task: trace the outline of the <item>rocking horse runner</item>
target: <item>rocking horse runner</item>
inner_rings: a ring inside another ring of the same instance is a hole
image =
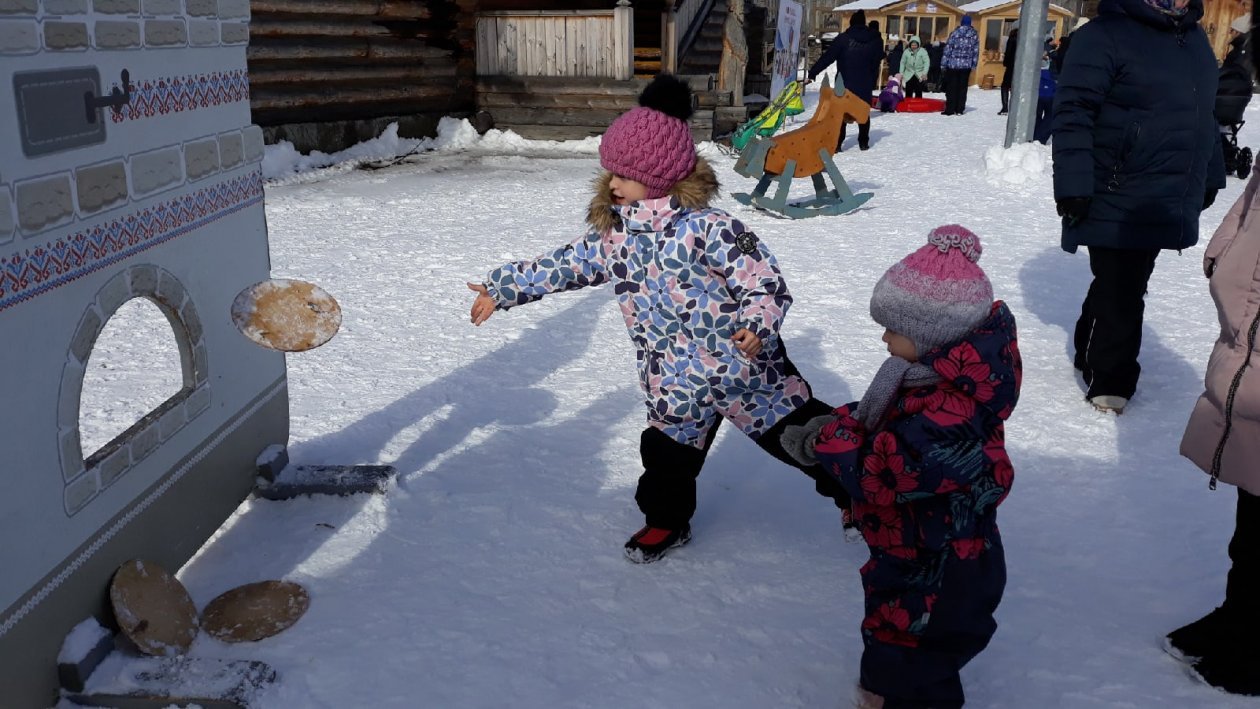
[[[736,173],[759,180],[753,193],[735,193],[731,196],[741,203],[792,218],[843,214],[858,208],[872,197],[873,193],[853,194],[831,157],[844,121],[863,122],[869,120],[870,104],[845,90],[837,78],[838,96],[824,78],[816,112],[804,126],[778,136],[754,139],[744,148],[735,166]],[[792,180],[797,177],[811,177],[816,195],[810,199],[787,202]],[[779,184],[773,197],[767,197],[766,192],[772,182]],[[833,186],[829,189],[823,173],[829,174]]]

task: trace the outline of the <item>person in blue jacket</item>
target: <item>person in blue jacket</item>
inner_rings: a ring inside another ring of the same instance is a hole
[[[844,88],[869,104],[876,88],[881,63],[885,57],[880,33],[868,26],[864,11],[858,10],[851,16],[848,29],[834,40],[827,51],[811,67],[807,74],[807,83],[811,82],[831,64],[837,64]],[[869,121],[858,124],[858,141],[860,150],[868,150],[870,143],[870,125]],[[835,151],[839,153],[846,136],[845,127],[843,123]]]
[[[1053,112],[1054,195],[1062,224],[1062,247],[1070,253],[1087,245],[1093,276],[1074,335],[1076,369],[1081,370],[1088,388],[1086,398],[1099,410],[1121,413],[1137,389],[1145,291],[1157,257],[1162,249],[1182,250],[1198,242],[1200,211],[1210,206],[1225,183],[1224,160],[1213,112],[1218,74],[1215,56],[1199,21],[1203,14],[1203,0],[1101,0],[1098,17],[1075,32],[1058,81]]]

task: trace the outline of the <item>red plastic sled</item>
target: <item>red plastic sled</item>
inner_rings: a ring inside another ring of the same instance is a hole
[[[897,106],[896,112],[923,113],[942,112],[945,107],[945,101],[941,99],[925,98],[905,98]],[[878,108],[878,96],[871,100],[872,107]]]

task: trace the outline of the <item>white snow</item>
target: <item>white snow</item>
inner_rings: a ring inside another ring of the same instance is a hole
[[[1000,144],[987,149],[984,154],[987,181],[994,186],[1013,185],[1030,186],[1052,190],[1050,179],[1052,172],[1052,150],[1050,146],[1035,142],[1014,144],[1006,149]]]
[[[317,283],[338,298],[345,316],[340,334],[321,349],[288,357],[292,459],[295,464],[389,464],[399,468],[399,484],[386,495],[245,502],[179,575],[199,608],[224,590],[263,579],[292,579],[310,591],[311,609],[295,627],[259,643],[226,645],[202,635],[193,655],[266,661],[280,672],[280,684],[258,702],[263,707],[775,708],[848,706],[861,651],[863,545],[844,544],[837,512],[802,475],[773,460],[737,433],[720,433],[701,477],[693,543],[652,566],[630,565],[620,546],[643,521],[633,502],[643,417],[630,344],[609,288],[565,294],[495,316],[479,329],[468,324],[472,295],[465,286],[508,258],[532,257],[578,235],[597,162],[591,145],[536,145],[493,134],[457,148],[436,145],[387,170],[315,171],[267,188],[273,269]],[[1098,414],[1086,406],[1067,343],[1090,275],[1086,256],[1062,253],[1047,165],[1030,165],[1038,148],[1003,154],[999,175],[1024,170],[1025,184],[993,186],[986,152],[1003,138],[997,91],[971,90],[967,115],[876,114],[870,151],[856,151],[854,130],[837,162],[854,190],[876,193],[864,209],[845,216],[791,222],[741,207],[728,194],[754,185],[732,171],[734,159],[708,149],[726,189],[717,204],[744,219],[776,254],[796,299],[782,331],[792,357],[823,400],[838,404],[857,398],[886,354],[866,304],[882,270],[920,244],[934,225],[963,222],[985,241],[981,264],[1018,319],[1025,370],[1023,397],[1006,431],[1017,483],[1000,513],[1010,576],[993,644],[963,671],[969,707],[1242,709],[1256,701],[1226,696],[1193,681],[1160,647],[1163,634],[1217,606],[1223,594],[1235,493],[1207,491],[1207,478],[1176,454],[1216,333],[1216,318],[1200,268],[1202,246],[1160,256],[1149,290],[1140,392],[1122,418]],[[1233,178],[1201,224],[1205,241],[1244,186]],[[1242,132],[1242,144],[1260,142],[1255,113]],[[794,192],[812,195],[807,179]]]
[[[101,640],[110,636],[111,632],[101,626],[94,617],[89,617],[77,624],[67,635],[60,650],[57,660],[58,664],[75,664],[83,660],[97,647]]]

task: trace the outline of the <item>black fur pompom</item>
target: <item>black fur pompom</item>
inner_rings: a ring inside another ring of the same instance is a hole
[[[693,112],[692,95],[689,85],[685,82],[669,74],[659,74],[654,79],[643,91],[640,95],[638,101],[641,106],[659,111],[676,118],[686,121],[690,118]]]

